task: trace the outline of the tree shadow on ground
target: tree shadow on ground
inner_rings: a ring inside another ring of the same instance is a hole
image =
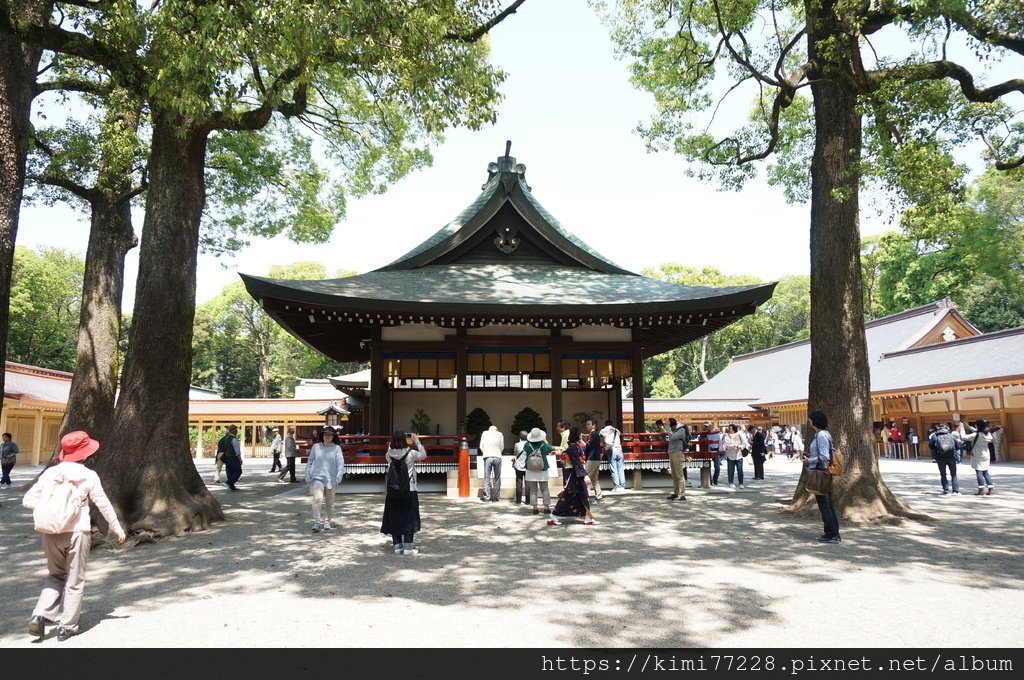
[[[1024,502],[1024,466],[996,468],[996,497],[940,497],[937,477],[920,468],[886,466],[885,481],[916,509],[934,516],[938,522],[843,526],[843,544],[820,544],[821,523],[817,513],[788,513],[781,505],[795,486],[798,465],[772,467],[768,479],[745,493],[690,488],[686,502],[668,502],[662,489],[611,495],[593,509],[603,524],[590,528],[570,520],[560,527],[545,526],[545,517],[507,501],[491,504],[450,500],[438,494],[421,495],[422,532],[417,535],[419,557],[394,556],[389,538],[379,533],[382,498],[374,494],[338,494],[334,508],[338,529],[318,534],[309,533],[309,498],[254,474],[239,494],[213,487],[230,520],[207,531],[130,550],[96,551],[91,558],[83,629],[117,617],[124,607],[154,612],[189,598],[213,599],[239,596],[241,587],[256,607],[277,605],[281,593],[317,606],[336,597],[371,607],[394,602],[476,612],[524,609],[537,624],[539,633],[512,635],[513,645],[686,647],[722,644],[722,630],[732,637],[765,624],[785,626],[805,609],[813,613],[814,598],[848,580],[885,579],[884,589],[897,589],[924,578],[981,590],[1019,586],[1019,561],[1024,534],[1019,518]],[[0,596],[6,605],[0,616],[0,641],[21,637],[44,575],[42,554],[27,510],[3,503]],[[187,622],[201,631],[242,624],[216,619]],[[435,646],[445,639],[443,630],[422,630],[423,645]],[[379,645],[391,644],[382,629]],[[447,646],[475,646],[464,640]]]

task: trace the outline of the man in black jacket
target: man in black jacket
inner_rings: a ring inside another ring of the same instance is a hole
[[[959,461],[960,443],[957,436],[950,432],[946,423],[940,423],[935,430],[929,437],[929,443],[932,453],[932,457],[939,467],[943,495],[948,495],[950,491],[950,484],[947,480],[947,470],[948,468],[952,491],[952,495],[960,495],[957,473],[957,465]]]

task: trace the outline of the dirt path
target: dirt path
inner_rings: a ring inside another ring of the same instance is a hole
[[[81,635],[59,644],[53,630],[39,644],[24,629],[46,571],[29,513],[13,490],[0,493],[0,603],[0,646],[137,647],[390,646],[385,629],[398,619],[414,623],[419,646],[602,647],[818,647],[808,623],[825,618],[837,622],[836,647],[962,646],[967,647],[1017,647],[1023,627],[1024,465],[994,465],[996,496],[974,498],[972,470],[961,465],[965,496],[941,497],[936,467],[926,462],[882,461],[886,481],[915,508],[940,520],[935,524],[844,526],[842,545],[817,544],[822,528],[816,512],[793,518],[779,509],[794,486],[799,465],[775,458],[766,467],[767,480],[745,493],[690,489],[686,503],[668,503],[661,488],[610,496],[594,509],[602,525],[547,527],[542,519],[509,503],[454,502],[434,493],[421,498],[424,530],[419,536],[420,557],[395,556],[378,530],[382,499],[370,494],[338,495],[335,512],[342,528],[314,535],[309,532],[309,503],[298,487],[275,484],[265,470],[247,472],[243,491],[233,494],[215,486],[231,521],[210,531],[121,552],[97,551],[91,556]],[[33,470],[16,470],[16,482],[28,479]],[[578,611],[589,615],[590,626],[578,626]],[[484,629],[498,633],[484,640]]]

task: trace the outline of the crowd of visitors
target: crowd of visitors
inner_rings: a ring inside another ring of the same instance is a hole
[[[91,533],[89,502],[94,504],[119,542],[126,536],[96,474],[81,463],[99,450],[99,443],[80,430],[61,439],[60,463],[47,469],[23,499],[25,507],[33,508],[37,531],[42,533],[49,574],[28,625],[29,634],[42,638],[48,625],[58,626],[58,641],[77,634]],[[805,427],[726,424],[721,431],[706,420],[701,430],[691,433],[688,425],[671,418],[656,423],[668,452],[673,489],[669,501],[686,500],[686,464],[694,450],[714,454],[711,484],[718,486],[722,461],[726,461],[728,486],[745,490],[744,460],[752,459],[754,480],[763,480],[765,461],[783,454],[804,464],[807,490],[815,497],[823,523],[822,543],[841,543],[840,524],[832,493],[834,475],[841,474],[841,460],[823,411],[811,411]],[[608,419],[600,430],[596,419],[590,418],[582,428],[562,419],[556,424],[559,446],[550,445],[546,431],[536,427],[516,433],[512,462],[516,478],[515,504],[532,506],[534,516],[543,510],[547,526],[560,526],[568,519],[577,519],[586,527],[600,526],[592,507],[604,498],[599,477],[602,462],[607,461],[612,483],[611,494],[626,490],[622,432]],[[384,456],[387,463],[386,486],[380,532],[390,537],[395,555],[417,556],[416,534],[421,530],[416,464],[428,456],[417,434],[395,431]],[[960,495],[958,467],[969,454],[977,480],[977,496],[993,496],[995,488],[991,473],[999,428],[980,418],[972,424],[958,421],[952,426],[942,421],[928,430],[926,442],[939,469],[942,494]],[[310,443],[302,481],[307,485],[311,503],[313,534],[334,529],[334,497],[347,469],[336,429],[323,425]],[[483,500],[498,500],[504,436],[493,426],[481,435],[481,461],[485,475]],[[242,466],[242,445],[232,424],[218,442],[216,482],[225,468],[228,488],[236,492]],[[271,473],[282,483],[289,474],[294,482],[298,449],[292,431],[273,428]],[[2,484],[9,486],[9,467],[18,451],[10,434],[4,432],[0,449],[4,464]],[[69,501],[56,502],[62,485],[69,482],[81,494],[72,514],[58,517]],[[553,500],[549,483],[553,459],[562,472],[562,489]],[[898,439],[895,426],[882,428],[891,443]]]

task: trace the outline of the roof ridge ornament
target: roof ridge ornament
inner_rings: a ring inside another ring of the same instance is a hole
[[[517,234],[518,230],[517,225],[506,225],[496,227],[497,236],[495,237],[494,242],[498,250],[506,254],[514,252],[519,246],[521,241]]]
[[[505,155],[497,158],[496,162],[489,163],[487,167],[488,175],[487,181],[480,187],[483,189],[499,174],[505,175],[502,179],[507,191],[510,191],[517,177],[528,191],[532,191],[532,188],[526,183],[525,176],[526,168],[525,164],[515,162],[516,158],[510,156],[511,140],[506,140]]]

